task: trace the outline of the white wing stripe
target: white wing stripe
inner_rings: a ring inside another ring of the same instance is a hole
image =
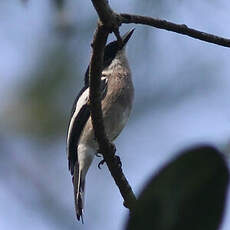
[[[69,139],[70,135],[75,119],[77,116],[82,107],[88,102],[89,96],[89,88],[87,88],[80,97],[78,101],[77,102],[76,106],[75,111],[71,119],[68,131],[67,142],[69,142]]]

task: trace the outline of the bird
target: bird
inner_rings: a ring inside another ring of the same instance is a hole
[[[110,142],[114,141],[126,124],[131,112],[134,95],[134,90],[131,72],[126,54],[126,45],[135,30],[133,29],[124,34],[121,38],[121,40],[115,40],[106,45],[104,51],[104,55],[100,85],[101,102],[104,125],[107,136]],[[95,138],[90,114],[89,101],[89,65],[85,73],[84,86],[76,98],[73,105],[67,133],[67,149],[68,165],[72,178],[74,190],[75,210],[77,219],[83,221],[84,195],[85,189],[85,180],[87,172],[95,155],[99,154],[99,149],[98,144]]]

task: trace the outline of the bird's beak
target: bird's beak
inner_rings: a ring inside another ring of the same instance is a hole
[[[122,37],[122,42],[123,44],[122,43],[123,47],[125,46],[132,35],[135,29],[134,27],[133,29],[132,29],[124,34]]]

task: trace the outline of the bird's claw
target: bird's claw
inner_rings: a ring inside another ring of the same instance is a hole
[[[113,143],[109,143],[111,144],[110,148],[111,146],[111,151],[113,155],[115,163],[119,166],[117,167],[122,167],[122,164],[119,156],[115,155],[116,149],[115,145]],[[101,169],[101,167],[105,162],[104,158],[103,160],[100,161],[98,165],[98,168]],[[97,157],[101,157],[103,156],[100,152],[100,150],[98,150],[98,152],[96,154]]]
[[[101,167],[105,162],[104,158],[103,160],[100,161],[98,165],[98,168],[101,169]]]
[[[118,155],[114,155],[115,161],[119,168],[120,167],[121,168],[122,167],[122,163],[119,156]]]

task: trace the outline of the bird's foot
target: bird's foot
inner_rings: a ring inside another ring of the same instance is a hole
[[[117,165],[120,167],[122,166],[119,156],[115,155],[116,150],[116,146],[112,143],[110,143],[111,153],[115,159]],[[100,161],[98,165],[98,168],[101,169],[101,167],[105,162],[104,158],[103,160]],[[97,157],[101,157],[103,156],[100,152],[102,151],[98,150],[96,154]]]
[[[103,160],[100,161],[98,165],[98,168],[101,169],[101,167],[105,162],[104,158]]]
[[[115,162],[117,166],[121,168],[122,167],[122,163],[119,156],[118,155],[114,155]]]
[[[116,165],[121,168],[122,167],[122,163],[119,156],[115,155],[114,156],[114,160]],[[98,165],[98,168],[101,169],[101,167],[105,162],[105,160],[104,159],[100,161]]]

